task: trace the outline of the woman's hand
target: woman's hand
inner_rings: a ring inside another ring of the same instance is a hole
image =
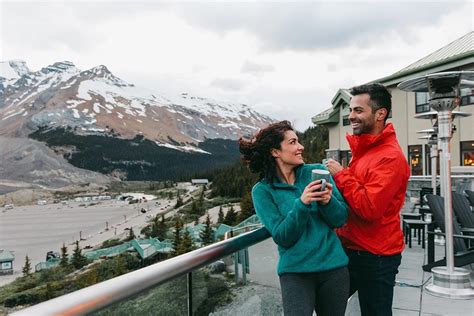
[[[323,205],[328,204],[331,198],[332,194],[332,186],[330,183],[326,183],[326,187],[324,191],[319,191],[322,185],[320,180],[316,180],[308,184],[308,185],[303,192],[300,198],[303,203],[308,205],[312,202],[317,202]]]

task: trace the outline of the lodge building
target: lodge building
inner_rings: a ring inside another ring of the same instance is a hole
[[[396,88],[398,84],[406,80],[433,73],[449,71],[474,71],[474,32],[470,32],[460,38],[393,74],[373,81],[384,84],[392,94],[392,110],[387,122],[392,122],[395,128],[400,145],[405,154],[410,165],[412,175],[430,175],[430,151],[426,140],[418,138],[423,135],[415,132],[425,129],[432,128],[431,120],[415,119],[413,115],[430,111],[427,93],[406,92]],[[318,114],[311,119],[315,125],[326,125],[329,130],[329,148],[326,156],[339,160],[345,167],[350,160],[351,155],[349,146],[345,138],[346,133],[352,133],[349,120],[349,105],[351,97],[349,90],[340,88],[332,100],[330,108]],[[456,128],[451,141],[451,163],[452,167],[461,166],[474,166],[474,89],[463,89],[461,93],[462,98],[460,107],[455,110],[472,113],[472,116],[461,118],[454,117],[453,123]]]

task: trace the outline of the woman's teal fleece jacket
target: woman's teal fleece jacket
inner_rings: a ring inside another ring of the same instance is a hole
[[[346,221],[348,214],[348,208],[340,193],[331,178],[331,182],[333,186],[332,197],[328,205],[321,205],[315,202],[307,206],[299,199],[305,188],[311,181],[311,169],[326,169],[322,164],[304,164],[295,168],[296,178],[294,185],[278,182],[273,183],[273,187],[264,179],[258,182],[252,189],[252,196],[256,212],[261,221],[268,230],[278,247],[280,257],[277,270],[279,275],[286,273],[304,273],[325,271],[346,266],[348,261],[339,239],[333,229],[342,226]]]

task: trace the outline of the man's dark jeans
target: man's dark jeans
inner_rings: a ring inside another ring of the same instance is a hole
[[[398,272],[398,268],[401,262],[401,254],[389,256],[380,256],[372,254],[368,252],[345,249],[349,258],[350,290],[351,295],[357,291],[360,305],[361,313],[364,316],[388,316],[392,315],[393,290],[395,283],[395,277]]]

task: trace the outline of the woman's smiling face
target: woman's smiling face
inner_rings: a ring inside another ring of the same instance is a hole
[[[302,153],[304,151],[304,147],[298,142],[298,138],[295,132],[291,130],[287,130],[284,135],[284,138],[280,145],[281,149],[273,149],[272,153],[276,160],[285,165],[292,166],[297,166],[304,163]]]

